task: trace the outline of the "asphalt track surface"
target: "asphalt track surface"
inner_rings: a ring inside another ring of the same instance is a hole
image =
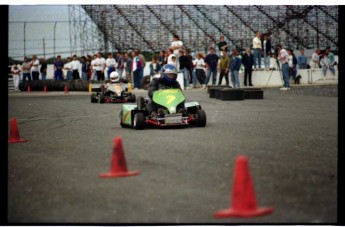
[[[223,101],[209,98],[205,90],[186,90],[187,101],[198,101],[207,114],[207,124],[205,128],[155,129],[135,130],[120,127],[118,115],[123,104],[91,104],[88,92],[65,93],[59,92],[44,93],[36,92],[9,95],[9,121],[13,116],[17,119],[20,135],[29,142],[8,145],[8,223],[169,223],[173,224],[188,223],[200,224],[205,223],[335,223],[337,219],[337,135],[338,98],[295,95],[288,92],[264,93],[264,100]],[[274,207],[274,213],[256,218],[233,218],[217,219],[213,217],[216,211],[230,207],[235,159],[239,155],[247,155],[258,207]],[[125,178],[105,179],[99,178],[99,174],[109,171],[113,140],[116,135],[122,137],[128,170],[140,170],[140,175]],[[146,91],[134,91],[137,95],[146,95]]]

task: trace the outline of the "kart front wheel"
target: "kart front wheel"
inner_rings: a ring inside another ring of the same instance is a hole
[[[99,102],[103,104],[105,101],[105,96],[102,94],[101,93],[99,100]]]
[[[97,103],[98,101],[97,96],[96,98],[96,94],[91,94],[91,103]]]
[[[119,115],[120,121],[120,125],[122,128],[125,127],[125,124],[122,123],[123,111],[124,110],[121,110]]]
[[[144,129],[145,125],[145,118],[144,114],[139,112],[140,113],[136,113],[134,116],[133,123],[133,127],[138,130],[140,130]]]
[[[207,119],[206,121],[206,114],[204,110],[200,109],[199,108],[196,112],[196,125],[199,127],[205,127],[206,123]]]

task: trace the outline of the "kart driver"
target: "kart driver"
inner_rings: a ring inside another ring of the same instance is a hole
[[[110,78],[110,83],[107,83],[106,86],[107,87],[112,84],[117,83],[127,83],[129,82],[125,79],[121,77],[121,79],[119,76],[117,71],[113,71],[112,73],[111,71]]]
[[[149,103],[147,104],[147,108],[150,114],[154,116],[157,115],[156,111],[158,107],[152,102],[153,93],[157,90],[175,88],[182,90],[180,85],[178,81],[177,80],[177,70],[175,66],[171,64],[167,64],[162,67],[161,72],[161,76],[157,78],[153,78],[149,85],[148,84],[148,89]],[[158,114],[163,114],[165,114],[164,113],[163,109],[159,108],[158,110]],[[182,113],[184,112],[184,108],[180,108],[178,112]]]

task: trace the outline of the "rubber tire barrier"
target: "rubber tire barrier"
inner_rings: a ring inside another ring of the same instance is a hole
[[[221,92],[220,99],[223,100],[244,100],[245,96],[245,93],[243,89],[239,89],[235,88],[236,89],[230,88],[228,89],[222,89]]]
[[[217,88],[210,88],[209,91],[209,97],[211,98],[215,98],[215,93],[216,89],[219,89]]]
[[[252,88],[254,89],[244,89],[245,95],[245,99],[263,99],[263,92],[264,92],[263,90],[258,88],[256,89]]]
[[[207,94],[210,94],[210,89],[219,88],[229,88],[229,86],[225,85],[210,85],[208,86],[207,87]]]
[[[220,99],[222,92],[223,89],[224,91],[224,88],[217,88],[215,91],[215,97],[216,99]]]
[[[22,91],[27,91],[28,86],[30,85],[31,92],[32,91],[42,91],[43,93],[44,87],[45,84],[48,92],[53,91],[64,91],[65,85],[67,85],[68,91],[88,91],[89,83],[89,81],[82,80],[78,79],[80,80],[73,80],[69,81],[63,80],[48,80],[24,81],[19,84],[19,89]]]

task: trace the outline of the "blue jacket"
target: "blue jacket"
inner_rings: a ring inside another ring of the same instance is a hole
[[[232,72],[236,70],[237,71],[239,71],[241,66],[241,60],[240,58],[236,56],[237,57],[232,57],[230,61],[230,71]]]

